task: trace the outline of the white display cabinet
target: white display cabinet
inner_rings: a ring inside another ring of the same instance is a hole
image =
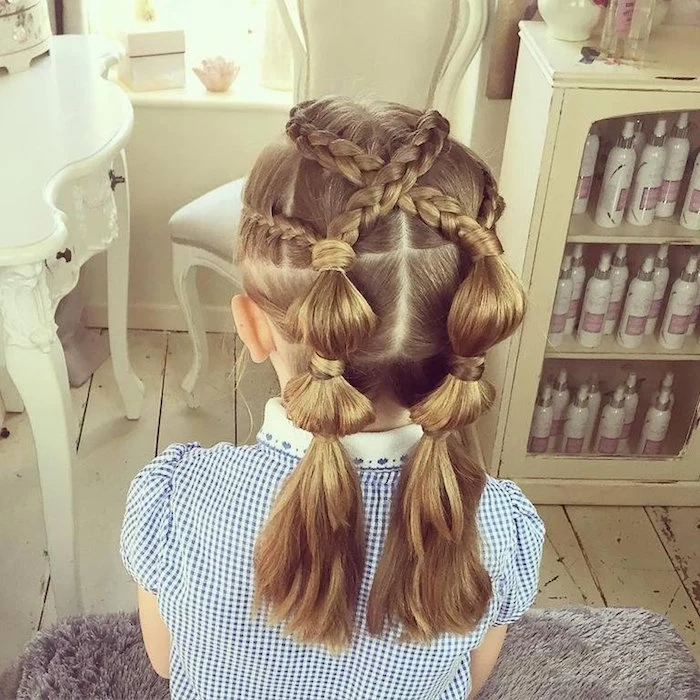
[[[535,502],[565,504],[700,505],[700,440],[698,407],[700,398],[700,347],[697,336],[689,337],[679,350],[666,350],[654,336],[647,336],[639,349],[623,348],[609,335],[597,349],[584,348],[571,336],[555,349],[548,342],[548,330],[562,257],[576,243],[584,244],[586,268],[590,276],[602,249],[613,251],[618,244],[627,243],[631,279],[646,254],[653,253],[661,242],[671,245],[669,259],[671,284],[695,247],[700,247],[700,233],[680,227],[677,214],[642,228],[625,223],[616,228],[600,228],[591,217],[597,197],[595,183],[588,213],[571,214],[585,140],[593,124],[601,136],[601,145],[595,181],[599,181],[607,153],[627,118],[646,117],[647,134],[658,116],[669,115],[669,130],[677,112],[690,111],[691,167],[700,142],[700,27],[661,27],[651,42],[646,68],[581,62],[583,44],[557,41],[548,36],[544,23],[524,22],[520,29],[521,43],[500,184],[507,207],[498,229],[508,258],[523,279],[529,298],[528,314],[518,335],[489,354],[486,374],[498,390],[497,406],[476,425],[490,473],[516,480]],[[593,373],[599,374],[603,392],[611,391],[633,369],[640,378],[640,406],[628,446],[613,455],[587,454],[527,453],[532,413],[541,381],[565,367],[575,388]],[[676,398],[670,430],[658,456],[639,456],[634,450],[646,409],[661,378],[670,370],[674,373]]]

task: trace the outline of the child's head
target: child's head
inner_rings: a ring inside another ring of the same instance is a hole
[[[362,502],[357,474],[338,438],[361,430],[374,420],[373,406],[380,400],[409,408],[412,421],[423,426],[424,435],[403,470],[388,536],[374,583],[368,611],[369,631],[380,633],[386,619],[402,624],[406,637],[427,640],[442,632],[467,632],[482,616],[491,594],[489,579],[480,561],[475,515],[486,475],[465,450],[459,431],[491,406],[494,389],[481,379],[486,351],[518,328],[525,303],[520,283],[505,262],[494,227],[503,207],[490,171],[471,151],[448,138],[449,123],[435,111],[423,113],[399,105],[328,98],[301,104],[292,110],[285,142],[269,146],[257,160],[246,185],[238,255],[245,293],[266,316],[293,376],[282,389],[290,420],[315,435],[308,452],[283,487],[256,548],[257,596],[297,639],[338,648],[348,643],[353,631],[354,608],[363,571]]]

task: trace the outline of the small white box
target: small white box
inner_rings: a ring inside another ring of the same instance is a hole
[[[148,28],[136,29],[126,33],[121,37],[125,48],[125,54],[119,64],[119,80],[133,91],[145,91],[180,88],[185,86],[185,35],[182,29],[157,29],[150,24]]]

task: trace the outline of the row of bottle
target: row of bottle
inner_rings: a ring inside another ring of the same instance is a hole
[[[638,378],[636,372],[630,372],[624,384],[618,385],[600,412],[602,398],[597,375],[592,377],[575,392],[569,387],[566,369],[561,369],[554,381],[548,380],[540,388],[534,411],[527,450],[532,453],[557,452],[570,454],[593,453],[611,455],[629,452],[632,428],[639,408]],[[635,451],[639,454],[648,455],[660,454],[669,429],[672,410],[675,400],[673,392],[673,373],[668,372],[654,394],[647,410]]]
[[[567,335],[573,334],[575,327],[577,340],[583,347],[596,348],[601,344],[604,335],[616,334],[618,344],[625,348],[634,349],[640,346],[645,335],[654,335],[660,316],[659,342],[668,349],[680,349],[688,336],[694,335],[700,311],[700,283],[698,279],[698,257],[694,254],[690,255],[683,270],[673,284],[663,316],[661,312],[669,281],[668,244],[660,245],[655,256],[648,255],[634,278],[628,283],[627,246],[620,243],[613,257],[608,251],[602,253],[597,268],[585,284],[586,272],[583,262],[583,245],[576,244],[572,254],[565,255],[560,271],[548,335],[549,344],[557,348]]]
[[[678,117],[670,137],[666,138],[666,119],[657,119],[651,138],[646,142],[642,119],[626,121],[619,139],[608,155],[594,218],[599,226],[613,228],[620,225],[626,212],[626,220],[633,225],[644,226],[651,224],[655,217],[671,217],[675,212],[690,151],[688,112],[683,112]],[[573,209],[574,214],[586,212],[593,182],[600,143],[599,136],[592,130],[586,138]],[[700,152],[695,160],[680,215],[680,225],[690,230],[700,231]]]

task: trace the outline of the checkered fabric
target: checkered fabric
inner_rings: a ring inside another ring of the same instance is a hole
[[[494,595],[484,618],[471,635],[443,635],[428,645],[398,642],[396,629],[379,638],[368,635],[364,622],[369,590],[387,531],[392,495],[398,483],[402,463],[421,435],[419,427],[411,425],[384,432],[357,434],[343,440],[360,473],[366,525],[366,567],[358,605],[356,634],[349,651],[335,656],[320,648],[297,644],[261,617],[252,618],[254,544],[282,480],[294,469],[312,436],[292,425],[278,399],[267,405],[264,424],[254,446],[238,447],[224,442],[206,450],[195,443],[172,445],[134,477],[128,496],[121,540],[122,557],[128,572],[143,588],[156,594],[161,614],[171,633],[171,693],[173,699],[282,700],[465,700],[470,688],[469,657],[491,626],[515,622],[535,598],[545,528],[533,507],[514,483],[489,478],[477,515],[484,562],[493,580]]]

